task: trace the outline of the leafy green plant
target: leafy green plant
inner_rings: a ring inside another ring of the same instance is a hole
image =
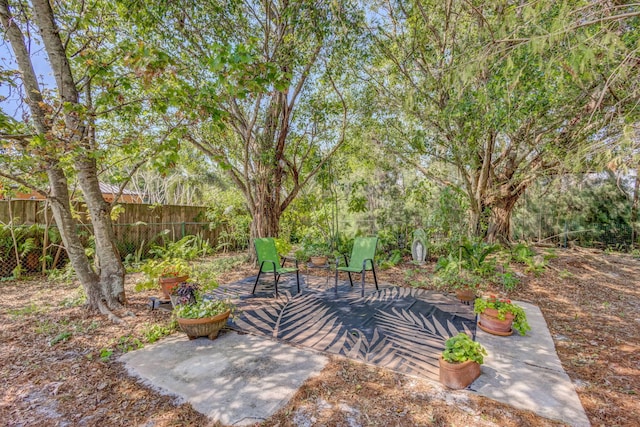
[[[114,353],[113,349],[109,348],[102,348],[100,351],[100,357],[101,361],[105,362],[108,361],[113,354]]]
[[[449,363],[462,363],[470,360],[479,364],[483,364],[484,356],[487,355],[486,349],[479,343],[474,341],[465,333],[459,333],[459,334],[446,340],[445,343],[445,348],[442,354],[442,358]]]
[[[196,258],[205,256],[213,252],[213,251],[208,242],[198,235],[188,235],[175,242],[169,242],[166,247],[157,245],[152,246],[149,251],[149,254],[157,258],[176,258],[186,260],[192,260]]]
[[[144,327],[141,333],[145,342],[149,343],[153,343],[157,341],[161,338],[165,336],[170,335],[176,329],[173,323],[169,325],[149,324]]]
[[[134,290],[139,291],[157,288],[157,280],[161,277],[171,277],[190,276],[191,268],[185,260],[177,258],[168,258],[161,261],[150,259],[145,262],[141,268],[141,271],[145,274],[145,279],[142,281],[137,283]]]
[[[62,306],[67,308],[80,306],[86,304],[86,294],[84,290],[83,286],[79,286],[76,290],[74,296],[65,297],[60,304]]]
[[[454,290],[463,289],[468,287],[473,288],[479,287],[484,283],[484,279],[478,274],[473,271],[464,268],[466,264],[451,253],[446,257],[441,257],[437,262],[433,282],[437,289],[447,289]]]
[[[460,246],[462,259],[464,268],[465,268],[481,276],[489,276],[495,272],[495,259],[488,259],[488,256],[500,250],[502,248],[497,244],[490,244],[480,241],[469,241],[464,243]]]
[[[202,299],[192,304],[182,304],[177,306],[174,310],[174,316],[178,318],[187,318],[192,319],[210,317],[216,316],[225,312],[228,310],[233,310],[236,306],[229,301],[225,300],[210,300]]]
[[[520,282],[519,278],[512,272],[505,272],[497,275],[497,278],[502,286],[506,291],[512,291],[517,287]]]
[[[402,251],[398,249],[393,249],[387,259],[381,261],[380,264],[380,268],[384,270],[395,266],[399,264],[402,260]]]
[[[117,346],[116,344],[117,349],[124,353],[126,353],[132,350],[135,350],[143,347],[143,343],[138,339],[129,334],[129,335],[122,336],[118,339]]]
[[[61,342],[66,341],[73,335],[70,331],[63,331],[57,335],[49,341],[49,346],[53,346]]]
[[[19,317],[24,316],[39,314],[46,312],[45,308],[35,304],[36,303],[32,303],[27,306],[20,308],[7,310],[8,314],[15,318]]]
[[[512,326],[514,330],[518,331],[521,335],[525,335],[531,328],[527,321],[526,314],[523,308],[512,302],[508,299],[500,299],[492,295],[488,298],[477,298],[474,303],[474,311],[477,315],[483,313],[488,307],[497,310],[498,314],[498,319],[503,320],[506,318],[506,314],[510,313],[514,315],[514,318]]]

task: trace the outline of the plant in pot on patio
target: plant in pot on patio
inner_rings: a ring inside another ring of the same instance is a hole
[[[439,359],[439,378],[441,383],[447,387],[453,389],[464,389],[480,376],[480,366],[483,362],[486,351],[482,345],[472,340],[469,336],[464,333],[459,334],[446,340],[445,344],[445,348]]]
[[[521,335],[525,335],[527,331],[531,330],[530,326],[527,321],[526,314],[523,308],[513,303],[508,299],[500,299],[493,295],[488,298],[476,298],[474,305],[474,312],[479,315],[478,326],[483,330],[494,335],[507,336],[512,334],[514,329]]]
[[[177,258],[169,258],[161,261],[155,260],[149,260],[140,268],[145,275],[145,281],[137,285],[135,289],[144,289],[150,286],[154,286],[156,282],[161,288],[164,300],[169,300],[171,294],[177,285],[188,280],[190,272],[190,268],[185,260]]]
[[[193,292],[186,290],[187,284],[180,284],[185,290],[185,294],[192,294],[189,296],[181,297],[182,303],[177,304],[173,313],[180,327],[187,335],[190,340],[200,337],[205,336],[212,340],[217,338],[219,332],[226,324],[227,320],[235,308],[234,304],[227,300],[219,299],[211,299],[203,298],[197,291],[197,284],[190,284],[191,289],[196,288]]]
[[[473,271],[463,268],[463,263],[455,257],[451,255],[439,259],[436,266],[435,272],[434,283],[438,288],[451,290],[456,293],[456,298],[464,304],[468,305],[476,298],[476,294],[481,288],[485,280]]]
[[[312,264],[318,266],[327,264],[328,259],[328,255],[332,252],[329,244],[322,241],[317,242],[305,242],[303,246],[303,250],[305,254],[309,259]]]

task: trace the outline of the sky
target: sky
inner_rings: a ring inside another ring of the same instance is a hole
[[[18,120],[22,120],[23,109],[29,109],[21,103],[21,82],[19,78],[15,80],[20,84],[20,90],[10,86],[5,82],[0,82],[0,109],[6,114],[13,117]],[[43,47],[39,44],[32,42],[30,46],[32,54],[32,59],[36,74],[43,88],[55,88],[55,82],[50,68],[48,63],[46,54]],[[9,44],[0,39],[0,71],[16,70],[18,69],[13,52]]]

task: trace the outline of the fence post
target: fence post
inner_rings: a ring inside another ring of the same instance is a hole
[[[186,233],[186,224],[187,223],[183,222],[181,224],[181,238],[184,238]]]

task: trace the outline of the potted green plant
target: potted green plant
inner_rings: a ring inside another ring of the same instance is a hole
[[[434,283],[438,288],[450,290],[455,292],[457,298],[464,304],[468,305],[476,298],[476,294],[484,283],[484,279],[478,274],[471,270],[463,268],[463,263],[458,259],[451,255],[447,257],[439,259],[436,265]]]
[[[175,306],[173,313],[180,327],[187,335],[189,339],[194,339],[198,337],[205,336],[212,340],[216,338],[219,332],[225,325],[228,319],[235,307],[235,305],[228,300],[218,299],[209,299],[199,294],[197,284],[190,284],[196,286],[187,286],[183,283],[180,288],[185,291],[185,296],[181,303]]]
[[[459,334],[446,340],[445,343],[445,348],[439,359],[439,374],[440,382],[447,387],[453,389],[461,389],[465,388],[478,378],[481,372],[479,366],[483,363],[486,350],[479,343],[472,340],[469,336],[464,333]]]
[[[155,260],[149,260],[143,265],[141,269],[145,276],[145,280],[136,286],[137,289],[145,289],[149,286],[155,286],[155,282],[160,286],[165,300],[169,300],[172,292],[177,285],[188,280],[190,272],[190,268],[188,264],[185,260],[178,258],[168,258],[161,261]]]
[[[312,264],[317,265],[326,265],[328,260],[328,254],[332,251],[328,243],[321,241],[316,242],[305,242],[303,246],[304,253],[309,259]]]
[[[523,308],[513,303],[508,299],[501,299],[492,295],[488,298],[477,298],[474,303],[474,312],[479,315],[478,325],[482,330],[495,335],[507,336],[512,334],[514,329],[521,335],[525,335],[527,331],[531,330],[530,326],[527,321],[526,314]]]

